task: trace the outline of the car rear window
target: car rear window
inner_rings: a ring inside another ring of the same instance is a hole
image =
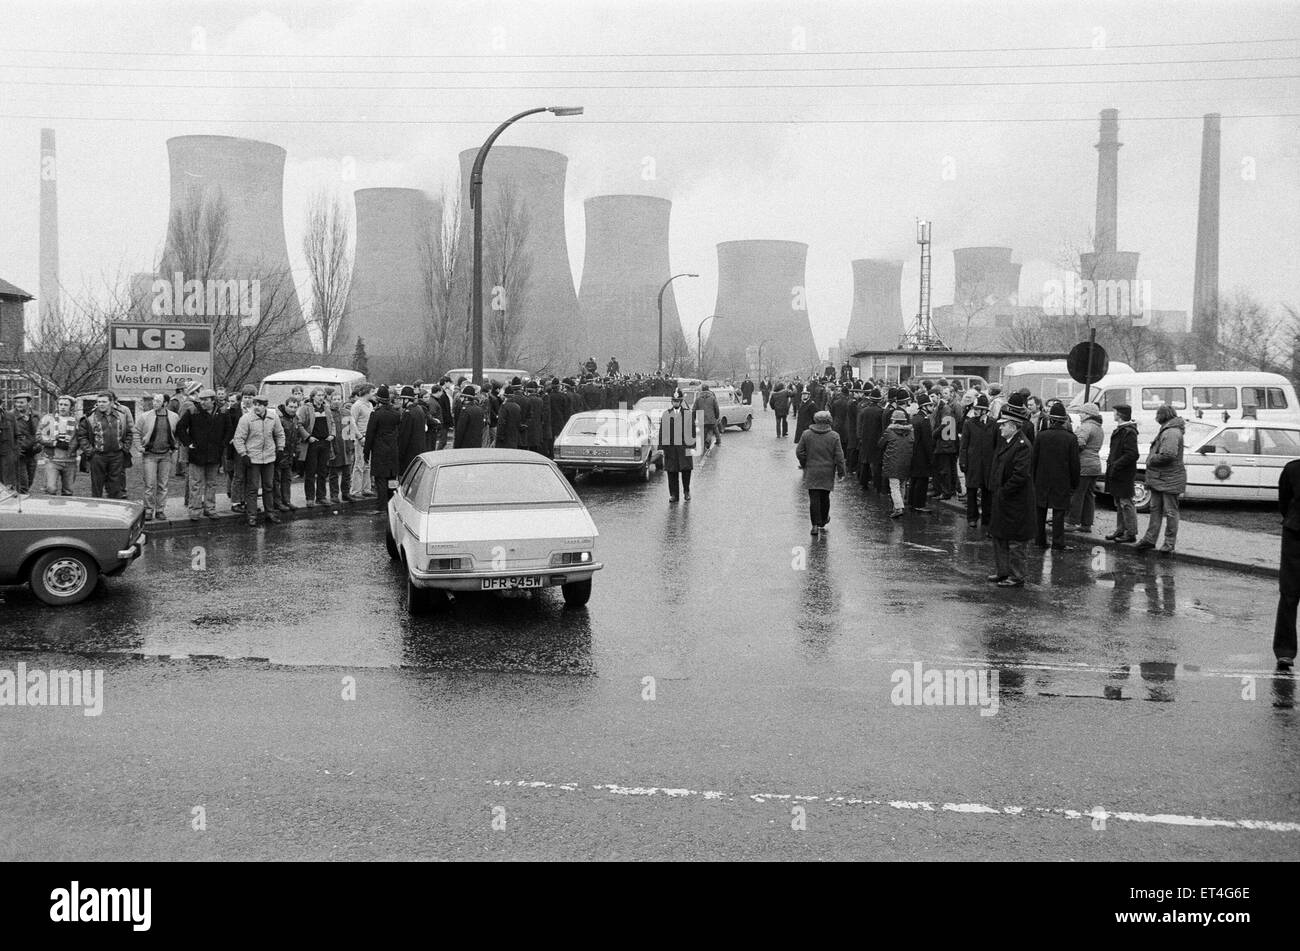
[[[552,504],[572,502],[573,497],[565,481],[550,465],[531,463],[481,463],[439,466],[430,505]]]

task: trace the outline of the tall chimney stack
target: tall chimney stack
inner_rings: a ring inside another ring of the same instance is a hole
[[[58,215],[57,204],[57,172],[55,134],[54,129],[41,129],[40,148],[39,276],[38,327],[43,328],[58,315],[59,285]]]
[[[1118,139],[1118,110],[1113,108],[1100,111],[1100,137],[1095,147],[1099,151],[1094,244],[1095,252],[1105,254],[1115,252],[1117,244],[1118,151],[1121,145]]]
[[[1213,113],[1204,115],[1192,318],[1192,333],[1196,335],[1197,366],[1200,370],[1213,369],[1217,360],[1218,309],[1219,211],[1220,189],[1220,114]]]

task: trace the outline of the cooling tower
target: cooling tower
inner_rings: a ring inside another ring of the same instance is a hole
[[[872,259],[853,260],[854,292],[852,309],[845,341],[849,353],[864,349],[894,349],[904,331],[901,303],[901,283],[903,262]]]
[[[1220,189],[1220,114],[1206,114],[1203,120],[1203,129],[1192,318],[1192,332],[1196,335],[1199,347],[1198,367],[1203,370],[1213,369],[1217,365],[1218,313],[1219,213]]]
[[[298,335],[293,349],[311,349],[290,267],[285,237],[283,206],[283,176],[286,153],[282,147],[263,142],[227,136],[193,135],[168,139],[171,182],[169,219],[200,202],[225,209],[225,252],[215,277],[261,281],[262,318],[280,315],[295,326]],[[169,226],[161,276],[170,280],[170,262],[187,260],[186,249],[174,247],[174,237]]]
[[[54,129],[41,129],[40,148],[39,294],[38,306],[39,326],[44,329],[50,320],[58,313],[59,293],[59,260],[57,190],[57,166]]]
[[[579,302],[587,335],[587,349],[602,368],[611,355],[617,358],[623,372],[654,372],[659,354],[657,297],[662,286],[672,276],[669,251],[669,221],[672,202],[661,198],[633,195],[605,195],[587,199],[585,256]],[[663,292],[663,353],[665,363],[689,364],[673,291],[672,283]]]
[[[1010,261],[1012,249],[1003,247],[972,247],[954,249],[955,277],[954,304],[958,306],[968,306],[978,304],[1018,304],[1018,290],[1021,265]]]
[[[530,370],[549,368],[569,372],[589,355],[570,264],[566,238],[564,203],[567,157],[559,152],[529,147],[496,146],[491,149],[483,167],[483,202],[485,363],[493,364],[493,343],[486,329],[493,318],[494,282],[490,258],[495,232],[504,224],[519,240],[519,251],[515,265],[528,271],[512,299],[507,294],[506,307],[513,308],[521,320],[518,354]],[[473,214],[469,201],[471,173],[478,149],[460,153],[462,193],[462,247],[467,269],[471,262]],[[506,237],[507,250],[516,238]]]
[[[1094,244],[1095,251],[1102,254],[1114,252],[1117,246],[1118,160],[1118,151],[1122,143],[1118,142],[1118,109],[1105,109],[1100,114],[1099,140],[1095,147],[1098,151],[1098,174]]]
[[[806,304],[805,269],[808,245],[799,242],[776,240],[744,240],[718,243],[718,289],[715,312],[719,317],[709,325],[706,346],[716,360],[732,360],[737,368],[744,368],[744,350],[770,339],[764,350],[765,362],[770,354],[777,372],[811,369],[819,364]]]
[[[437,204],[426,192],[409,188],[369,188],[355,191],[355,254],[349,295],[342,318],[334,335],[336,357],[342,361],[352,357],[358,336],[363,339],[372,375],[383,377],[383,369],[423,354],[431,316],[431,300],[424,271],[432,230],[437,218]]]

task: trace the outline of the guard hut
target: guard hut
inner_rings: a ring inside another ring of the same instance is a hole
[[[1065,360],[1067,353],[893,349],[889,350],[863,350],[853,353],[850,358],[852,363],[857,366],[859,378],[871,378],[896,383],[903,383],[915,377],[979,376],[990,383],[1001,382],[1004,368],[1010,363],[1029,360]]]

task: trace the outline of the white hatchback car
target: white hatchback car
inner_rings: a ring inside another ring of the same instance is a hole
[[[386,546],[390,557],[406,569],[408,610],[419,614],[445,597],[434,592],[534,589],[560,585],[567,606],[580,607],[589,600],[594,572],[603,567],[596,559],[595,545],[599,532],[585,507],[555,464],[539,454],[524,450],[474,448],[426,452],[411,462],[389,504]]]

